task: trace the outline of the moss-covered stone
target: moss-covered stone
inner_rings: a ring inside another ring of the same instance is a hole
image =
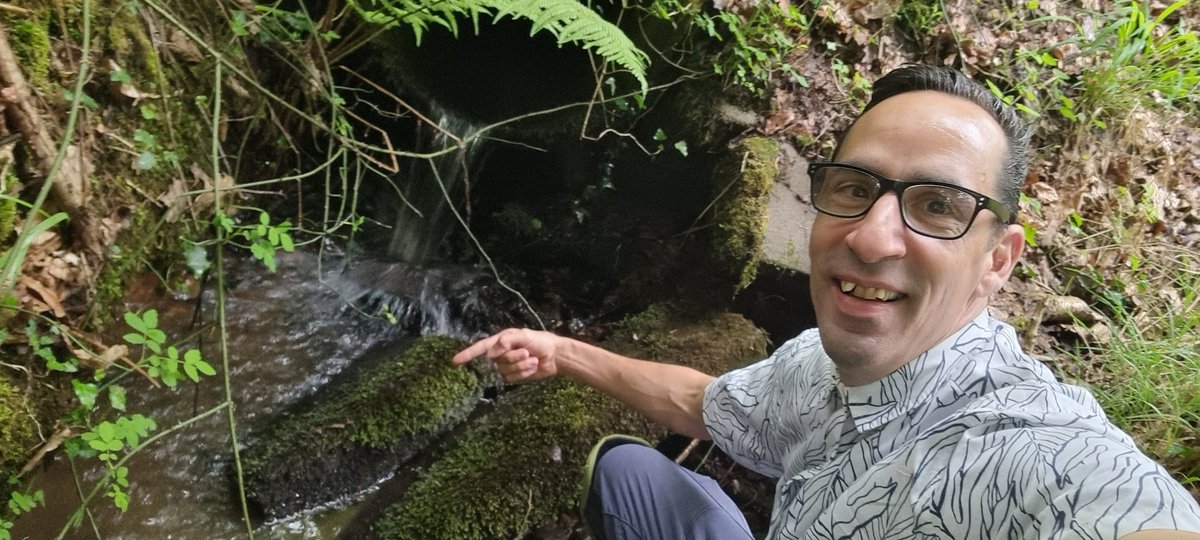
[[[35,441],[29,406],[23,394],[4,377],[0,377],[0,478],[6,478],[24,464]]]
[[[48,88],[50,67],[51,47],[49,30],[50,18],[50,10],[44,10],[31,15],[26,19],[15,23],[12,27],[11,41],[20,44],[15,51],[20,57],[23,72],[33,86],[43,89]]]
[[[309,404],[288,413],[252,441],[242,455],[248,499],[268,518],[279,518],[361,491],[394,472],[397,467],[424,449],[433,438],[463,420],[481,398],[483,385],[474,370],[451,367],[448,359],[465,344],[448,337],[424,337],[396,357],[387,360],[322,390]]]
[[[620,432],[659,441],[667,432],[618,402],[591,389],[566,380],[555,380],[524,386],[498,398],[496,408],[467,432],[372,527],[372,536],[384,539],[426,539],[435,538],[480,539],[521,537],[528,530],[575,508],[581,471],[591,446],[604,434]],[[684,315],[660,306],[623,324],[605,346],[629,356],[675,361],[711,373],[718,373],[763,357],[767,340],[762,332],[740,316],[728,314]]]
[[[743,289],[754,279],[762,252],[763,239],[766,228],[768,195],[772,184],[778,173],[777,158],[779,154],[778,141],[762,137],[752,137],[740,141],[731,154],[732,158],[717,168],[717,179],[713,187],[718,190],[715,217],[716,227],[712,237],[714,253],[719,264],[728,270],[735,279],[734,293]]]

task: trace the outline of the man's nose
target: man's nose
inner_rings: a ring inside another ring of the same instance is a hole
[[[898,196],[894,193],[886,193],[873,205],[866,215],[862,216],[851,232],[847,235],[846,240],[852,252],[864,263],[874,263],[889,259],[902,257],[906,251],[905,239],[907,232],[902,216]]]

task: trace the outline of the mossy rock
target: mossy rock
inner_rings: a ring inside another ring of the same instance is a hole
[[[717,168],[714,189],[718,190],[712,248],[718,264],[734,277],[734,293],[745,288],[755,278],[762,250],[767,221],[767,205],[771,186],[779,172],[777,163],[780,147],[777,141],[762,137],[751,137],[742,140],[735,146],[728,159]]]
[[[479,401],[485,384],[474,370],[451,367],[449,359],[466,344],[456,339],[437,336],[421,338],[400,354],[321,390],[309,403],[285,414],[250,443],[242,455],[247,498],[268,519],[280,518],[360,492],[388,476],[445,431],[464,420]]]
[[[29,457],[30,451],[36,442],[29,405],[23,393],[11,384],[7,378],[0,376],[0,476],[7,477],[17,471]]]
[[[471,428],[371,526],[371,536],[382,539],[483,539],[520,537],[534,527],[576,509],[581,469],[593,444],[606,433],[626,433],[657,442],[667,434],[664,428],[658,427],[620,403],[596,391],[567,380],[554,380],[520,387],[498,398],[495,409]],[[630,356],[674,361],[716,374],[765,356],[766,335],[741,316],[729,314],[680,315],[659,306],[623,324],[605,347]]]

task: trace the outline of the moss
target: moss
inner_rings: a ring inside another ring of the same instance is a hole
[[[715,215],[716,227],[713,237],[713,249],[718,263],[732,273],[735,279],[734,293],[743,289],[754,279],[762,252],[763,239],[766,227],[768,195],[773,182],[778,173],[777,158],[779,150],[778,142],[764,137],[751,137],[741,141],[733,154],[735,159],[720,166],[714,188],[723,191],[729,188],[719,200]]]
[[[3,198],[0,198],[0,249],[5,249],[9,247],[10,238],[14,230],[16,215],[16,203],[15,194],[9,193],[0,193]],[[17,185],[18,179],[10,173],[1,184],[8,186],[12,186]]]
[[[619,432],[659,440],[666,432],[618,402],[591,389],[566,380],[556,380],[521,387],[498,398],[496,409],[460,437],[455,445],[371,528],[375,537],[386,539],[454,538],[459,539],[507,538],[521,537],[528,530],[575,508],[582,466],[593,443],[605,434]],[[703,371],[718,373],[764,356],[766,335],[740,316],[728,314],[681,314],[659,305],[644,314],[627,320],[604,346],[627,355],[678,360]]]
[[[444,417],[447,410],[477,389],[478,383],[473,371],[452,367],[447,360],[466,344],[453,338],[434,336],[420,339],[397,358],[386,362],[334,390],[334,396],[322,397],[320,403],[305,412],[293,415],[276,424],[260,438],[262,444],[248,451],[244,466],[248,476],[273,467],[281,460],[286,460],[298,452],[311,455],[325,452],[349,440],[368,447],[379,448],[392,444],[399,438],[435,428]]]
[[[10,39],[14,44],[18,44],[15,51],[22,65],[23,72],[30,83],[37,88],[46,90],[49,86],[49,80],[51,53],[51,46],[49,30],[50,19],[48,10],[43,13],[35,14],[11,26],[12,35]]]
[[[4,377],[0,377],[0,477],[7,477],[17,470],[29,456],[29,450],[35,442],[29,410],[29,406],[23,394]]]

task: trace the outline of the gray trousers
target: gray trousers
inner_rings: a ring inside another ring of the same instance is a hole
[[[608,449],[597,459],[583,514],[593,534],[607,540],[637,539],[642,540],[658,539],[667,540],[708,539],[721,540],[753,539],[746,520],[736,505],[720,488],[715,480],[678,465],[655,449],[638,444],[622,444]]]

